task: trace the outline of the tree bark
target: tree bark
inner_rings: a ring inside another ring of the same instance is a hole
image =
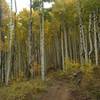
[[[94,20],[93,18],[94,24],[94,42],[95,54],[95,64],[98,65],[98,52],[97,39],[97,35],[96,24],[97,20],[96,13],[94,10],[93,15]]]
[[[80,0],[78,0],[78,9],[79,17],[80,31],[80,53],[81,65],[83,63],[82,58],[83,53],[82,50],[83,48],[83,50],[85,54],[84,53],[85,57],[85,63],[89,62],[88,61],[88,58],[87,45],[85,37],[86,38],[85,36],[83,24],[82,17],[82,11],[81,7]],[[82,53],[81,54],[81,52],[82,52]]]
[[[62,30],[61,33],[61,47],[62,59],[62,64],[63,72],[65,70],[64,57],[64,36]]]
[[[43,4],[43,0],[42,1],[42,6],[41,10],[42,8],[41,12],[42,10],[41,19],[41,27],[40,40],[40,45],[41,59],[41,77],[43,81],[45,78],[45,65],[44,61],[45,63],[44,59],[45,55],[44,54],[44,11]]]
[[[63,28],[64,30],[64,38],[65,50],[65,59],[68,60],[69,59],[68,56],[68,46],[67,42],[68,44],[67,35],[66,29],[64,24]]]
[[[2,29],[2,0],[0,0],[0,41],[1,43],[1,39]],[[2,59],[1,54],[1,47],[0,49],[0,77],[1,75],[2,73],[1,68],[1,64],[2,61],[1,57]],[[0,78],[0,80],[2,80],[1,77]]]
[[[12,39],[13,35],[12,37],[13,33],[13,27],[12,14],[12,0],[11,0],[11,4],[10,13],[10,22],[9,26],[10,30],[9,35],[9,44],[8,51],[7,64],[7,68],[6,81],[6,85],[8,85],[9,80],[10,76],[11,66],[11,56],[12,52],[11,54],[12,48]]]
[[[28,41],[28,66],[27,67],[29,68],[27,68],[29,72],[30,74],[31,72],[31,78],[35,77],[33,75],[33,69],[31,65],[32,61],[32,0],[30,0],[30,9],[29,22],[29,28]],[[32,72],[29,71],[32,70]],[[29,67],[30,65],[30,69]]]
[[[91,30],[92,26],[91,28],[92,24],[92,14],[90,14],[89,17],[89,42],[90,46],[89,55],[89,60],[91,60],[91,57],[90,57],[93,50],[93,48],[91,36]]]

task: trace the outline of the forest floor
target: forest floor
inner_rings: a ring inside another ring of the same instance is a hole
[[[47,81],[42,81],[39,79],[29,81],[25,81],[16,83],[16,82],[13,84],[7,87],[1,87],[0,90],[0,100],[95,100],[100,100],[100,93],[99,91],[100,87],[99,89],[100,84],[99,83],[100,81],[96,81],[96,84],[94,84],[94,80],[90,82],[89,83],[87,86],[85,86],[86,82],[87,81],[83,81],[85,84],[81,85],[83,86],[78,86],[74,84],[70,77],[67,77],[69,76],[59,72],[48,76],[46,80]],[[95,97],[94,99],[92,97],[92,96]],[[91,83],[93,82],[93,84],[89,84]],[[97,96],[99,98],[96,98]]]
[[[43,93],[39,96],[38,96],[37,100],[92,100],[92,99],[83,94],[82,95],[82,91],[80,91],[81,87],[76,86],[69,82],[69,78],[68,80],[67,77],[63,76],[65,77],[59,78],[52,80],[53,84],[54,85],[52,85]]]
[[[71,91],[72,92],[69,88],[65,82],[61,81],[58,81],[54,84],[56,85],[54,85],[47,90],[47,92],[43,93],[41,97],[40,95],[40,99],[39,97],[38,100],[75,100],[79,100],[79,99],[77,99],[77,95],[75,94],[72,95]],[[83,100],[81,98],[80,100]]]
[[[67,84],[61,81],[57,81],[59,82],[56,82],[56,84],[49,88],[47,92],[42,95],[39,100],[72,100],[70,94],[68,87],[65,85]]]

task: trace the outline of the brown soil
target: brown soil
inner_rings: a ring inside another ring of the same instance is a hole
[[[46,93],[41,96],[40,100],[67,100],[69,96],[68,93],[68,89],[67,89],[65,84],[61,82],[58,83],[50,88],[49,89]]]
[[[54,81],[54,85],[49,88],[48,89],[45,93],[41,94],[41,96],[36,100],[90,100],[92,99],[85,96],[87,95],[83,95],[80,93],[81,92],[72,88],[68,88],[70,87],[66,84],[70,84],[66,81],[64,80],[60,80],[58,81]]]
[[[68,87],[66,82],[60,81],[56,81],[54,85],[48,89],[45,93],[41,94],[43,95],[39,97],[38,100],[82,100],[84,99],[79,99],[77,93],[75,91],[71,91]],[[74,92],[75,92],[75,93],[74,94]]]

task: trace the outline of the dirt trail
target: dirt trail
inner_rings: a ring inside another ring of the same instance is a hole
[[[48,91],[41,96],[38,100],[75,100],[77,99],[73,99],[70,94],[68,87],[67,89],[67,84],[64,82],[56,82],[56,84],[48,89]]]

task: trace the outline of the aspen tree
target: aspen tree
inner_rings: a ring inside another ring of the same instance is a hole
[[[12,13],[12,0],[10,2],[11,6],[10,4],[10,16],[9,29],[9,38],[8,43],[9,41],[8,46],[9,44],[8,49],[7,63],[7,69],[6,80],[6,84],[7,86],[10,78],[11,64],[11,59],[12,49],[12,45],[13,31],[13,26]]]
[[[45,63],[44,58],[44,7],[43,0],[40,2],[42,2],[41,11],[41,27],[40,40],[40,45],[41,59],[41,75],[43,81],[45,78],[45,65],[44,61]]]
[[[94,24],[93,22],[94,28],[93,27],[94,31],[94,42],[95,54],[95,64],[98,65],[98,51],[97,38],[97,32],[96,25],[97,21],[96,12],[94,10],[93,15],[93,20]]]

